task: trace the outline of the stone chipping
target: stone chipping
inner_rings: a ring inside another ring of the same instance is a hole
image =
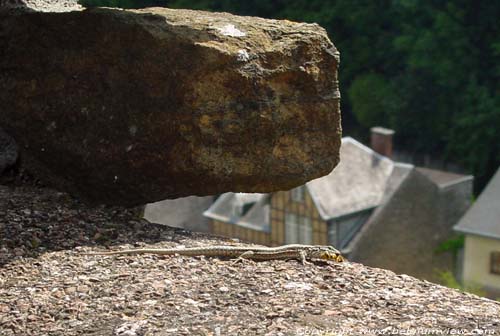
[[[0,186],[0,335],[287,335],[377,335],[406,332],[415,335],[452,334],[500,334],[500,303],[393,272],[352,263],[317,262],[304,265],[296,261],[279,261],[234,263],[216,258],[162,257],[150,255],[122,256],[84,256],[81,252],[144,246],[153,247],[198,246],[209,244],[243,244],[237,241],[149,223],[139,218],[136,211],[118,207],[89,207],[66,195],[43,187]]]

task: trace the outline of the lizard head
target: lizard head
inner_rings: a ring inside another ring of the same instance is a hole
[[[322,246],[312,251],[311,256],[313,258],[321,259],[326,260],[330,260],[338,262],[342,262],[345,260],[344,259],[338,250],[337,250],[331,246]]]

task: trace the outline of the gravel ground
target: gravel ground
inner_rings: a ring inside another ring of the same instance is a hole
[[[0,335],[232,335],[367,335],[403,333],[417,335],[452,334],[500,334],[500,303],[388,271],[351,263],[320,262],[304,265],[296,261],[243,262],[238,264],[215,258],[164,257],[148,255],[124,256],[84,256],[80,252],[143,246],[152,247],[197,246],[208,244],[240,244],[234,241],[149,223],[138,218],[137,211],[114,207],[88,207],[65,194],[39,187],[18,186],[0,186]]]

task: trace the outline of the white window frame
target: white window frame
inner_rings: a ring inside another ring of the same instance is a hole
[[[285,213],[285,243],[288,244],[295,244],[299,242],[298,225],[297,215],[292,213]]]
[[[242,213],[242,204],[237,203],[233,205],[233,217],[241,217]]]

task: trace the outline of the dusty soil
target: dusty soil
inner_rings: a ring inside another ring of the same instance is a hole
[[[239,244],[233,241],[149,223],[138,218],[137,211],[114,207],[88,207],[65,194],[38,187],[14,186],[0,186],[0,335],[120,335],[294,335],[387,334],[405,331],[414,335],[432,335],[435,329],[445,334],[457,330],[465,334],[500,334],[500,303],[402,275],[353,263],[321,262],[303,265],[296,261],[245,262],[237,264],[216,258],[162,257],[148,255],[130,256],[83,256],[81,252],[142,246],[167,247],[212,244]]]

